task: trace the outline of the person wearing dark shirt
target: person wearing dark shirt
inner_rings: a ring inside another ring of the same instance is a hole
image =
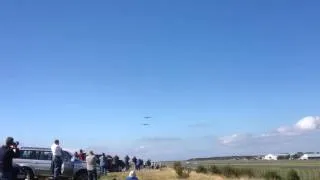
[[[13,177],[13,167],[12,162],[13,158],[18,158],[20,153],[16,143],[14,143],[14,139],[12,137],[8,137],[6,140],[6,145],[2,146],[0,149],[0,179],[4,179],[9,180],[16,179],[14,178]]]
[[[79,155],[77,151],[76,153],[75,151],[74,156],[76,159],[79,159]]]
[[[126,171],[129,170],[130,166],[129,161],[130,159],[128,155],[126,155],[125,158],[125,169]]]
[[[137,169],[136,164],[137,166],[137,158],[134,156],[132,159],[132,161],[134,165],[135,169]]]
[[[101,157],[100,158],[100,172],[104,175],[108,174],[107,173],[107,156],[106,158],[105,153],[102,153]]]

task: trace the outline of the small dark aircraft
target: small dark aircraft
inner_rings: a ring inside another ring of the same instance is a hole
[[[151,124],[145,123],[141,124],[144,126],[149,126]]]
[[[152,118],[153,117],[147,116],[143,118],[148,119]]]

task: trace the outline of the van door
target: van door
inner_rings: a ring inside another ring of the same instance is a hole
[[[35,165],[37,158],[36,160],[35,154],[33,150],[20,150],[20,157],[18,158],[13,159],[13,163],[19,165],[19,166],[23,166],[30,167],[32,170],[35,176],[37,176],[38,171],[37,170],[36,163]]]
[[[73,177],[74,164],[73,163],[71,160],[72,156],[68,153],[69,152],[63,151],[62,158],[63,158],[62,171],[62,176],[65,177]]]
[[[39,158],[40,159],[36,162],[38,163],[37,167],[39,168],[39,172],[40,176],[52,176],[52,153],[49,151],[40,151]]]

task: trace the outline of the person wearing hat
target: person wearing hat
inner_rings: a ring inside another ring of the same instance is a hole
[[[4,179],[9,180],[16,179],[14,178],[13,177],[13,167],[12,162],[13,158],[18,158],[20,154],[19,150],[17,147],[17,143],[15,143],[13,138],[11,137],[7,137],[5,145],[3,145],[0,149],[0,179]]]
[[[87,169],[88,175],[88,180],[97,180],[97,173],[96,169],[97,163],[97,159],[93,152],[94,151],[90,151],[88,156],[86,158]]]
[[[137,176],[136,178],[136,173],[133,169],[131,172],[130,170],[129,176],[125,179],[128,180],[139,180]]]

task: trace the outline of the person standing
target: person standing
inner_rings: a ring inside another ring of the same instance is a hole
[[[79,160],[79,156],[77,152],[76,151],[71,159],[72,162],[76,161],[74,160]]]
[[[130,159],[128,155],[126,155],[125,158],[125,170],[128,171],[130,167],[129,163]]]
[[[62,148],[60,146],[59,140],[55,140],[51,147],[52,155],[53,155],[52,162],[52,170],[53,178],[54,180],[59,179],[57,178],[61,175],[62,159]]]
[[[141,168],[142,163],[141,165],[142,162],[141,159],[137,159],[136,164],[136,169],[134,169],[139,171]]]
[[[97,159],[93,152],[94,151],[90,151],[88,156],[86,158],[87,169],[88,175],[88,180],[97,180],[97,170],[96,172]]]
[[[101,157],[100,158],[100,170],[103,175],[106,175],[107,173],[107,156],[106,158],[105,153],[102,153]]]
[[[79,154],[79,159],[83,161],[87,160],[86,159],[86,155],[81,148]]]
[[[11,137],[7,137],[5,145],[3,145],[0,149],[0,179],[4,179],[9,180],[15,179],[17,178],[13,177],[14,172],[13,171],[13,167],[12,162],[13,158],[18,158],[20,154],[19,150],[17,147],[17,143],[14,143],[14,139]]]
[[[134,156],[132,159],[133,165],[134,163],[134,168],[137,169],[137,165],[136,167],[137,163],[137,158]]]
[[[79,155],[77,151],[76,153],[75,151],[74,156],[76,159],[79,159]]]

